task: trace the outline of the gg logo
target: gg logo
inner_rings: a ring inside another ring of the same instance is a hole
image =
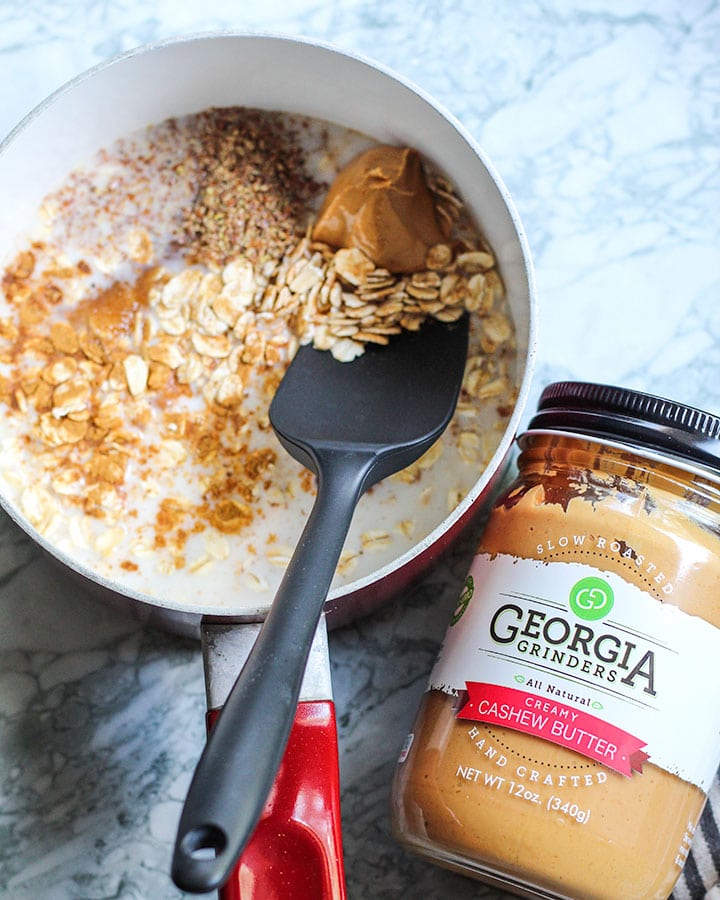
[[[580,618],[587,620],[598,620],[608,615],[613,607],[614,599],[614,593],[609,583],[600,577],[591,576],[579,580],[571,589],[569,597],[570,609]]]

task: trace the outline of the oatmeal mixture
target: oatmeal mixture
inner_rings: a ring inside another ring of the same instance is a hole
[[[234,107],[168,121],[124,139],[72,174],[39,210],[39,225],[3,270],[0,315],[0,399],[3,418],[0,469],[4,490],[38,531],[88,570],[121,581],[134,591],[180,603],[261,607],[272,597],[314,499],[314,477],[283,452],[267,421],[269,402],[299,343],[311,342],[347,362],[370,344],[386,344],[403,329],[417,329],[429,315],[449,322],[471,312],[471,344],[463,390],[455,417],[443,438],[419,462],[375,487],[361,502],[338,569],[336,585],[365,576],[409,549],[442,521],[470,488],[496,448],[514,405],[514,331],[491,249],[474,229],[451,185],[412,150],[380,147],[365,137],[322,121]],[[388,195],[333,191],[354,168],[376,186],[385,179],[405,197],[408,177],[420,185],[432,223],[390,243],[363,224],[404,209]],[[350,231],[336,238],[339,207]]]

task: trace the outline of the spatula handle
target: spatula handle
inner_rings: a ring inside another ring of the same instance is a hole
[[[330,454],[319,463],[320,476],[315,504],[256,643],[214,727],[199,762],[180,819],[172,867],[173,880],[183,890],[200,893],[214,890],[225,882],[258,822],[282,759],[292,725],[309,650],[355,509],[374,459],[355,453]]]

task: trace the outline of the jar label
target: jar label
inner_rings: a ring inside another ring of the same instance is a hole
[[[464,695],[458,717],[508,727],[564,746],[627,776],[640,771],[647,760],[708,792],[720,762],[720,682],[714,675],[714,662],[720,654],[720,629],[642,591],[616,574],[573,562],[547,562],[510,556],[479,554],[473,563],[430,680],[430,688]]]

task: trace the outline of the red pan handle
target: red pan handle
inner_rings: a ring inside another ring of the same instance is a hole
[[[341,832],[338,751],[334,703],[330,700],[300,701],[282,762],[262,815],[231,876],[219,893],[221,900],[346,900]],[[220,711],[214,708],[207,713],[208,730],[212,726]]]

